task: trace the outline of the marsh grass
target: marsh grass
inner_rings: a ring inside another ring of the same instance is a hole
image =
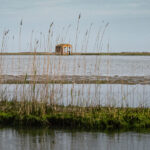
[[[0,123],[5,125],[30,126],[40,126],[59,127],[63,128],[86,129],[90,129],[98,130],[105,129],[109,130],[124,129],[129,129],[127,130],[136,129],[149,128],[150,126],[150,109],[148,108],[125,108],[105,107],[98,106],[94,107],[90,107],[68,106],[67,107],[55,105],[50,105],[46,103],[41,103],[34,101],[35,102],[30,102],[24,101],[24,103],[19,102],[15,101],[7,102],[9,101],[1,101],[0,104]],[[20,110],[21,107],[21,112]]]

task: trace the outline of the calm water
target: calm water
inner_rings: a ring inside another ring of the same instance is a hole
[[[33,93],[34,85],[24,85],[6,84],[4,85],[0,85],[0,91],[1,97],[6,97],[10,100],[14,98],[18,100],[19,101],[22,99],[32,100],[33,97],[40,101],[46,99],[48,102],[63,105],[70,105],[87,106],[91,106],[100,105],[104,106],[129,107],[150,107],[150,85],[126,85],[114,84],[116,85],[110,84],[50,84],[46,85],[38,84],[35,86],[35,90]]]
[[[34,74],[36,69],[36,74],[45,74],[56,75],[54,74],[61,75],[108,75],[112,76],[116,75],[121,76],[125,75],[128,76],[146,76],[150,75],[150,57],[148,56],[36,56],[34,59],[34,56],[1,56],[1,62],[3,62],[3,64],[1,70],[2,74],[18,75],[27,74]]]
[[[1,128],[0,131],[0,150],[149,150],[150,144],[149,139],[150,141],[150,133],[146,133],[126,132],[121,133],[117,132],[113,133],[95,132],[72,131],[61,130],[41,129],[19,129],[5,128]]]

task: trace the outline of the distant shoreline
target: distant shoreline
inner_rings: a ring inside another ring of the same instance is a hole
[[[107,55],[105,56],[109,55],[122,56],[150,56],[150,52],[117,52],[105,53],[101,52],[103,53],[73,53],[69,55]],[[56,54],[53,52],[18,52],[14,53],[8,52],[2,52],[4,53],[0,53],[0,55],[58,55],[60,54]],[[68,55],[66,54],[62,55],[60,56],[63,56]]]

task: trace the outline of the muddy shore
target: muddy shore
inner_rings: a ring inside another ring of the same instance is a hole
[[[56,84],[74,84],[72,83],[79,84],[140,84],[144,85],[146,84],[150,84],[150,76],[87,76],[69,75],[54,76],[46,75],[16,75],[18,76],[12,75],[0,75],[0,84],[47,84],[51,83]]]

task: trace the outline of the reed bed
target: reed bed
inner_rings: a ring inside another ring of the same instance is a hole
[[[91,84],[87,85],[85,81],[79,85],[73,84],[49,84],[48,79],[49,75],[57,76],[62,75],[80,75],[84,76],[86,75],[90,76],[94,75],[101,76],[105,72],[108,76],[112,73],[111,58],[104,61],[107,57],[100,57],[103,46],[103,41],[105,33],[107,30],[109,23],[107,23],[100,28],[95,38],[94,45],[97,55],[93,59],[89,59],[92,53],[87,53],[88,46],[90,39],[93,24],[86,30],[82,40],[78,40],[81,35],[80,29],[81,13],[78,17],[76,29],[75,33],[75,37],[70,40],[69,33],[66,34],[67,30],[71,31],[72,25],[68,25],[67,27],[63,27],[62,31],[59,36],[54,37],[54,23],[52,22],[49,27],[48,32],[45,34],[40,31],[38,39],[32,30],[29,47],[30,51],[23,54],[32,54],[32,56],[21,56],[22,42],[22,33],[23,21],[21,20],[19,27],[18,47],[19,51],[17,56],[6,56],[2,54],[12,54],[7,51],[8,38],[10,30],[4,31],[2,38],[0,61],[0,75],[24,75],[26,80],[29,74],[34,78],[32,79],[33,83],[28,85],[24,84],[8,85],[0,84],[0,124],[25,125],[43,125],[78,128],[93,129],[132,128],[143,128],[141,127],[150,128],[149,107],[149,95],[148,93],[149,87],[142,86],[139,88],[135,86],[130,87],[122,85],[115,86],[110,84],[106,85],[96,84]],[[36,55],[44,53],[47,54],[52,54],[55,43],[66,42],[70,42],[74,43],[74,53],[81,55],[90,55],[88,56],[42,56]],[[39,85],[36,79],[36,75],[42,75],[47,77],[45,83],[46,84]],[[109,42],[107,48],[108,52],[103,54],[109,55]],[[137,68],[131,66],[131,69],[136,71]],[[61,33],[65,33],[66,36],[62,37]],[[40,53],[41,48],[45,52]],[[106,65],[105,69],[102,65]],[[80,49],[80,52],[76,51]],[[143,92],[138,92],[138,90]],[[80,44],[81,48],[79,48]]]
[[[5,96],[8,101],[12,101],[14,99],[18,100],[16,101],[20,101],[23,99],[27,99],[25,100],[31,101],[34,99],[39,102],[45,102],[58,105],[66,106],[71,105],[71,106],[94,107],[98,105],[110,107],[148,107],[150,106],[149,99],[150,94],[149,92],[150,86],[148,85],[133,85],[127,86],[129,85],[98,84],[11,84],[3,84],[5,85],[1,85],[1,96],[0,100],[4,99]]]

